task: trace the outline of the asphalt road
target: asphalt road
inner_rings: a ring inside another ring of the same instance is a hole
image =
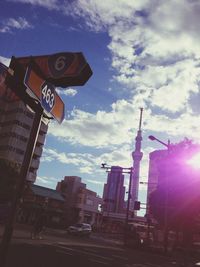
[[[42,240],[31,240],[29,231],[25,231],[23,229],[15,231],[8,253],[7,262],[5,267],[86,267],[84,266],[91,267],[163,267],[180,266],[175,264],[170,258],[162,255],[149,253],[150,252],[125,248],[122,244],[102,237],[101,235],[94,235],[89,238],[72,237],[65,235],[60,232],[56,235],[56,231],[51,233],[49,232],[44,235]]]
[[[6,267],[28,267],[62,267],[67,266],[80,267],[84,266],[91,267],[110,266],[115,267],[156,267],[167,266],[163,263],[166,263],[166,259],[160,258],[154,255],[154,256],[136,251],[128,251],[124,249],[116,247],[99,245],[97,244],[89,244],[82,241],[76,244],[69,244],[69,242],[59,241],[55,242],[47,241],[40,242],[42,241],[37,241],[33,242],[23,242],[12,244],[9,251]]]

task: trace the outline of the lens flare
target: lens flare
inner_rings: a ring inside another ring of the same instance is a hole
[[[200,153],[199,153],[195,155],[191,158],[191,159],[187,161],[188,164],[197,169],[200,169]]]

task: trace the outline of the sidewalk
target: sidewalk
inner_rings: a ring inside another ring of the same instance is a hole
[[[94,232],[94,234],[93,232],[88,240],[93,240],[93,241],[97,240],[104,243],[120,246],[123,246],[123,240],[116,239],[116,238],[109,234],[105,233],[98,233]],[[13,240],[22,239],[30,239],[31,231],[32,227],[31,225],[19,224],[15,224],[12,237]],[[66,240],[67,237],[69,237],[66,230],[49,228],[46,228],[43,234],[44,238],[47,237],[53,237],[62,238]],[[4,226],[2,225],[0,225],[0,240],[3,235],[4,231]],[[70,238],[73,238],[71,235]],[[74,237],[74,238],[78,238],[76,237]]]

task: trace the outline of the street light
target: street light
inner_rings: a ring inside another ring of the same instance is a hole
[[[164,250],[166,254],[168,250],[168,210],[169,194],[169,188],[168,174],[166,177],[166,190],[165,205],[165,209],[164,226]],[[151,135],[147,137],[152,141],[156,141],[160,143],[166,147],[167,147],[167,155],[169,158],[170,146],[170,141],[168,138],[168,143],[166,143]]]
[[[129,167],[127,168],[123,167],[119,167],[122,169],[122,173],[125,174],[130,174],[129,181],[128,195],[127,202],[126,214],[125,223],[124,240],[124,244],[126,244],[128,232],[128,227],[129,215],[130,207],[131,193],[132,181],[133,167]],[[109,172],[111,169],[112,168],[105,163],[102,163],[101,166],[101,168],[106,169],[106,172]]]

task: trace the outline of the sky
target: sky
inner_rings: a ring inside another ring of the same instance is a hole
[[[152,135],[166,143],[169,138],[172,143],[180,142],[185,136],[198,142],[200,138],[200,104],[200,44],[200,0],[108,0],[104,1],[94,0],[5,0],[0,2],[0,61],[7,65],[13,55],[17,57],[35,55],[52,54],[60,52],[82,52],[94,73],[84,86],[63,88],[57,88],[58,93],[65,103],[65,119],[60,125],[55,121],[50,122],[40,166],[38,171],[37,184],[52,188],[65,176],[70,175],[80,176],[88,188],[96,192],[101,196],[103,191],[103,186],[107,178],[107,173],[101,167],[101,163],[106,162],[109,166],[118,165],[124,167],[133,166],[131,154],[135,147],[135,138],[138,129],[140,108],[144,107],[142,129],[143,140],[142,144],[143,158],[141,164],[140,181],[146,181],[148,174],[148,161],[149,153],[156,149],[165,149],[161,144],[149,140],[147,136]],[[144,184],[140,186],[140,200],[145,203],[146,188]],[[128,176],[124,183],[128,185]]]

